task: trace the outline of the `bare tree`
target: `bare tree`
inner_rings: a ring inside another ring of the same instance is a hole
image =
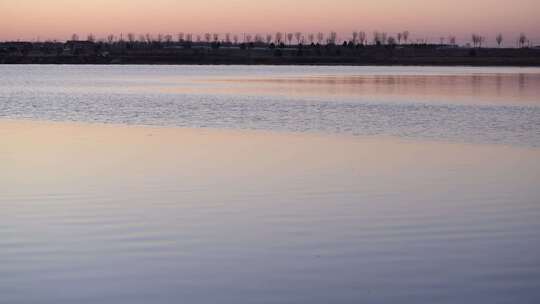
[[[206,42],[209,43],[211,39],[211,34],[209,33],[205,33],[204,36]]]
[[[193,39],[193,34],[189,33],[187,34],[186,35],[186,40],[191,43]]]
[[[387,44],[391,46],[395,46],[396,44],[396,39],[392,36],[391,36],[387,38]]]
[[[356,44],[357,43],[358,35],[359,35],[357,31],[353,31],[352,34],[352,40],[353,44]]]
[[[213,40],[214,42],[218,42],[219,40],[219,34],[218,33],[214,33],[213,36]]]
[[[482,36],[478,34],[472,34],[472,38],[473,46],[481,48],[484,41],[485,41],[485,37]]]
[[[500,34],[497,34],[496,39],[496,41],[498,45],[498,47],[502,47],[501,46],[503,40],[503,36],[502,33],[498,33]]]
[[[456,37],[452,35],[451,34],[448,38],[449,43],[453,46],[457,45],[456,44]]]
[[[386,32],[382,32],[384,33],[381,33],[382,44],[386,44],[387,42],[388,34]]]
[[[275,35],[275,40],[276,44],[281,44],[283,39],[283,33],[279,32],[278,31]]]
[[[308,36],[308,41],[309,39],[310,44],[313,44],[315,40],[315,35],[312,33],[311,32]]]
[[[231,43],[231,35],[230,33],[226,33],[225,36],[225,42],[227,43]]]
[[[380,33],[382,32],[375,31],[373,34],[373,43],[376,45],[381,45],[385,44],[386,40],[386,38],[385,33]]]
[[[329,34],[328,39],[328,44],[334,44],[334,46],[337,42],[337,33],[335,31],[331,31]]]
[[[521,48],[525,47],[526,44],[528,40],[527,41],[527,37],[525,33],[520,33],[518,40],[518,42]]]
[[[173,40],[173,36],[169,34],[166,34],[164,37],[164,39],[167,44],[171,44],[172,40]]]
[[[291,33],[287,33],[286,37],[287,37],[288,44],[290,45],[292,41],[294,35]]]
[[[360,31],[359,34],[359,41],[361,45],[364,45],[366,42],[367,36],[365,32],[364,31]]]
[[[403,33],[397,33],[397,38],[398,44],[401,44],[401,41],[403,37]]]
[[[245,41],[243,42],[251,43],[252,41],[252,36],[251,34],[247,34],[245,37]]]
[[[302,36],[302,33],[300,32],[296,32],[294,35],[298,45],[299,44],[300,44]]]
[[[79,36],[78,35],[74,33],[73,35],[72,33],[71,40],[74,41],[78,41],[79,40]]]
[[[134,43],[136,39],[136,37],[134,33],[129,33],[127,34],[128,40],[130,43]]]
[[[178,33],[177,36],[178,42],[183,42],[184,40],[184,33],[182,32]]]
[[[114,42],[115,38],[115,36],[113,34],[109,34],[107,37],[107,41],[110,45],[111,44]]]
[[[317,34],[317,38],[318,44],[322,44],[322,43],[324,39],[324,33],[320,32],[318,33]]]
[[[95,42],[95,36],[91,33],[87,35],[87,41],[94,42]]]
[[[405,31],[402,33],[404,42],[407,43],[410,35],[409,31]]]

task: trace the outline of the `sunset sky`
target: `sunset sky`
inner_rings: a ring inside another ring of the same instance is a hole
[[[536,44],[540,43],[540,0],[534,0],[378,0],[0,0],[0,40],[66,39],[74,32],[84,37],[91,32],[102,38],[110,33],[170,33],[185,32],[202,33],[206,32],[261,33],[281,31],[326,32],[333,30],[339,32],[341,38],[349,38],[351,30],[363,30],[370,34],[375,30],[393,32],[409,30],[414,38],[427,38],[435,40],[442,36],[455,35],[463,42],[475,31],[491,39],[500,31],[510,40],[524,31]]]

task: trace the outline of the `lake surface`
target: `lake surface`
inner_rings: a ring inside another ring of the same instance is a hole
[[[480,68],[378,67],[261,67],[221,66],[0,66],[0,116],[5,118],[168,126],[267,130],[291,132],[305,132],[392,136],[409,138],[476,143],[496,143],[540,147],[540,68]]]
[[[540,297],[540,69],[507,68],[252,67],[134,66],[0,66],[0,303],[412,303],[539,303]]]

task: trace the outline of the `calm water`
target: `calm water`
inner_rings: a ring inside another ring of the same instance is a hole
[[[478,143],[497,143],[540,147],[540,68],[501,68],[325,67],[149,66],[0,66],[0,117],[7,118],[191,127],[200,127],[350,134],[396,136],[409,138]]]
[[[476,303],[540,303],[540,69],[309,67],[182,67],[0,66],[0,304],[57,303]]]

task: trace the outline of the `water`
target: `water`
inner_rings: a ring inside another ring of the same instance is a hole
[[[474,143],[495,143],[536,147],[540,146],[540,68],[424,68],[326,67],[307,67],[147,66],[3,66],[0,69],[0,118],[92,122],[143,125],[269,130],[291,132],[306,132],[388,136]]]
[[[0,251],[0,303],[335,303],[536,303],[540,302],[540,167],[538,69],[318,67],[0,66]]]

